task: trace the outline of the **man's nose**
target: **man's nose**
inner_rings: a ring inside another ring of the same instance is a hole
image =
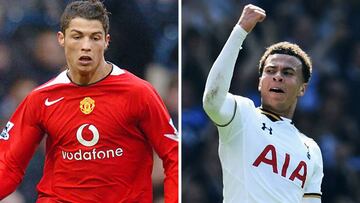
[[[85,38],[82,44],[82,51],[90,51],[91,49],[91,44],[90,39]]]
[[[283,77],[281,73],[282,72],[277,72],[273,77],[273,81],[283,82],[281,81],[283,81]]]

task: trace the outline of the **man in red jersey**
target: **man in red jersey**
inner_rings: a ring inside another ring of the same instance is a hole
[[[108,14],[103,4],[96,0],[71,2],[66,8],[61,18],[61,29],[58,33],[58,41],[65,50],[67,69],[56,77],[30,93],[17,109],[1,133],[0,138],[0,200],[15,190],[21,181],[29,161],[40,142],[46,133],[46,156],[43,176],[38,186],[38,202],[139,202],[143,203],[152,202],[152,188],[151,177],[153,161],[153,148],[162,160],[165,171],[165,203],[178,202],[178,144],[177,131],[160,97],[149,83],[105,60],[104,53],[110,42]]]

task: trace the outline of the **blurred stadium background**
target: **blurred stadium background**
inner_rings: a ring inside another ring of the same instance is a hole
[[[18,105],[29,91],[57,75],[64,68],[65,60],[62,48],[57,44],[56,33],[59,29],[58,23],[62,12],[69,0],[0,0],[0,127],[2,128]],[[120,66],[151,82],[163,98],[174,121],[175,126],[178,122],[178,16],[178,0],[107,0],[103,2],[111,13],[110,18],[110,27],[111,43],[106,55],[106,59]],[[35,187],[42,174],[44,154],[44,147],[39,147],[26,172],[25,178],[15,194],[2,202],[19,203],[36,201]],[[154,202],[163,202],[162,163],[155,157],[154,171],[153,175],[154,183]]]
[[[220,164],[217,154],[218,146],[218,139],[217,130],[204,113],[201,104],[202,94],[208,72],[240,16],[244,5],[251,3],[259,6],[266,10],[267,16],[266,20],[257,26],[245,41],[237,63],[231,88],[231,93],[244,95],[251,98],[259,105],[260,99],[257,90],[258,77],[257,72],[258,62],[266,47],[273,43],[287,40],[298,44],[309,53],[313,62],[313,74],[309,88],[304,97],[299,101],[294,120],[295,124],[302,132],[316,140],[320,146],[323,154],[325,176],[322,185],[323,196],[322,203],[351,203],[360,202],[360,133],[359,129],[360,119],[359,97],[360,75],[360,1],[356,0],[271,0],[264,1],[234,0],[182,0],[182,201],[188,203],[220,203],[222,199],[222,180]]]

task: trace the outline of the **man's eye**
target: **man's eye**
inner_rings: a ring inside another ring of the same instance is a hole
[[[101,39],[100,37],[93,37],[93,40],[96,41],[97,41]]]
[[[286,72],[285,70],[284,75],[290,76],[293,75],[293,72],[287,71]]]

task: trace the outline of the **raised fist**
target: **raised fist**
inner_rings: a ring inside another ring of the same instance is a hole
[[[265,10],[264,10],[261,8],[251,4],[249,4],[245,6],[243,10],[240,18],[238,22],[238,23],[245,31],[249,33],[255,26],[258,22],[262,22],[265,19],[266,15]]]

